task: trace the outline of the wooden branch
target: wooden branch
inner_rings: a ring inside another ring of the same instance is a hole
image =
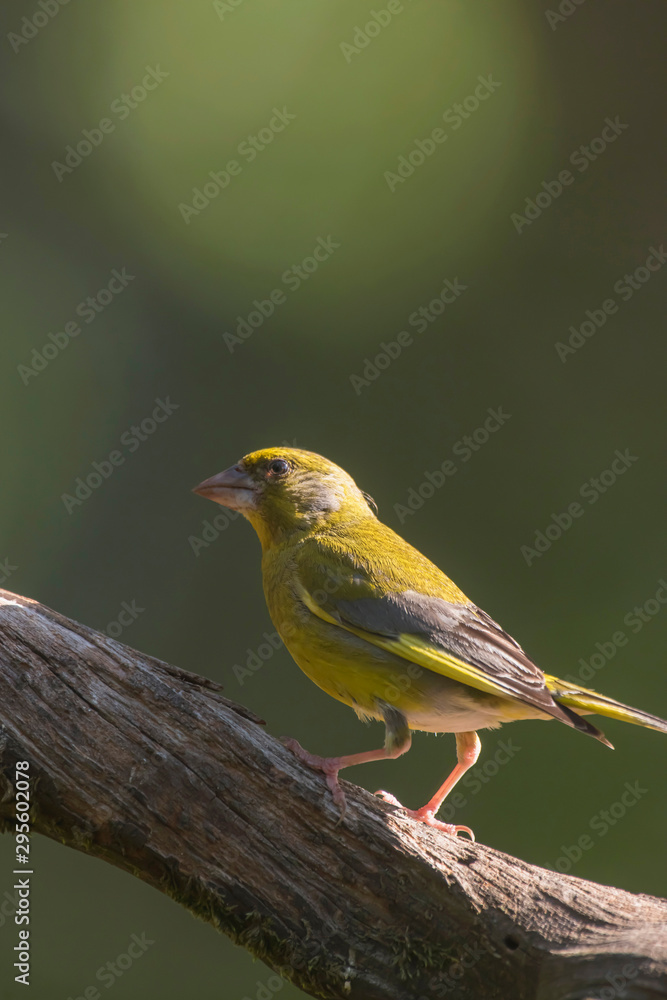
[[[222,697],[218,685],[138,652],[23,597],[0,591],[0,829],[14,832],[16,761],[30,762],[33,830],[129,871],[207,920],[312,996],[356,1000],[422,1000],[445,997],[473,1000],[572,1000],[667,997],[667,902],[539,869],[487,847],[432,831],[348,782],[348,814],[340,826],[321,777],[299,763],[248,711]]]

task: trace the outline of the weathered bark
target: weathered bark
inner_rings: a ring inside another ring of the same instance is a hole
[[[32,782],[32,829],[131,872],[208,921],[315,997],[378,1000],[440,997],[521,1000],[581,1000],[592,997],[667,998],[667,902],[540,869],[491,849],[430,830],[347,782],[348,815],[340,826],[321,777],[299,763],[248,711],[223,698],[216,684],[135,651],[30,600],[0,590],[0,830],[13,831],[15,761],[28,760]]]

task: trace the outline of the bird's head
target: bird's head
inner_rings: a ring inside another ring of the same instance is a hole
[[[351,477],[337,465],[316,453],[287,447],[278,447],[259,450],[248,454],[235,465],[199,484],[193,492],[239,512],[248,518],[257,532],[264,548],[294,532],[309,531],[327,523],[343,523],[374,516],[371,506],[373,501],[359,489]]]

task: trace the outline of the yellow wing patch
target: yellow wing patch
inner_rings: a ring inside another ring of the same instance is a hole
[[[396,639],[372,633],[349,624],[331,615],[318,604],[302,584],[297,583],[298,594],[310,611],[322,620],[342,628],[376,646],[426,668],[436,673],[490,694],[505,698],[517,698],[516,693],[501,683],[497,682],[481,669],[464,662],[446,651],[438,648],[416,635],[400,634]]]

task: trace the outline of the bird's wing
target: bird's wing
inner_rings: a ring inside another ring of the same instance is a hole
[[[413,589],[385,591],[384,581],[376,583],[365,566],[348,553],[343,559],[321,550],[317,559],[299,559],[296,584],[298,596],[314,615],[331,624],[341,627],[375,645],[435,672],[485,692],[525,702],[552,714],[561,715],[546,687],[543,674],[511,636],[486,614],[471,603],[456,603],[420,593]]]

